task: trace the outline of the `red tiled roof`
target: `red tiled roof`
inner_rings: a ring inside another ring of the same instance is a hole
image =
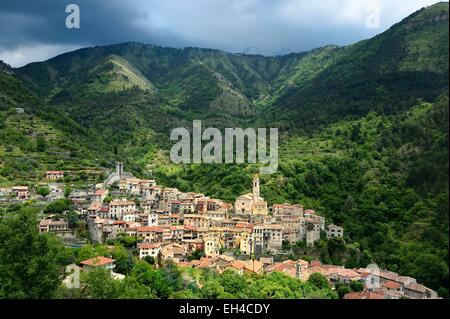
[[[89,266],[93,267],[97,267],[106,265],[114,262],[116,260],[101,256],[98,256],[93,258],[80,262],[80,264]]]
[[[373,292],[352,292],[344,295],[343,299],[384,299],[384,296],[381,294]]]
[[[399,283],[394,281],[389,280],[385,282],[384,281],[383,286],[389,289],[398,289],[400,288],[400,284]]]
[[[426,288],[422,285],[417,283],[411,283],[407,285],[403,288],[407,289],[422,293],[424,293],[426,292]]]
[[[245,264],[242,263],[238,261],[234,261],[228,266],[235,268],[239,270],[245,268]]]
[[[137,230],[139,232],[163,232],[165,231],[161,228],[155,227],[141,226],[143,227],[138,227]]]
[[[210,265],[210,260],[211,262],[210,258],[206,257],[202,257],[198,265],[199,268],[208,268]]]
[[[161,244],[144,243],[140,243],[139,245],[138,243],[138,248],[141,249],[153,249],[161,247]]]
[[[103,190],[99,189],[97,190],[96,190],[95,194],[96,196],[100,196],[104,194],[106,191],[107,190]]]

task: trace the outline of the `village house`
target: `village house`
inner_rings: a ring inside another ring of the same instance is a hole
[[[43,233],[50,232],[56,233],[68,231],[69,229],[68,222],[63,220],[54,221],[49,219],[45,220],[41,220],[39,224],[39,232]]]
[[[174,188],[163,188],[161,191],[158,203],[158,207],[160,210],[164,210],[170,212],[171,210],[171,205],[173,201],[177,201],[179,198],[180,192],[178,189]]]
[[[186,214],[188,215],[184,215],[183,219],[184,223],[185,226],[189,226],[197,228],[206,228],[210,226],[208,217],[204,215],[194,214]]]
[[[120,191],[128,193],[132,195],[146,195],[149,190],[153,187],[156,186],[156,182],[153,180],[144,180],[133,178],[122,180],[119,186]]]
[[[139,258],[142,259],[148,256],[150,256],[156,259],[159,255],[161,251],[161,244],[143,243],[139,243],[137,246],[139,253]]]
[[[150,213],[155,209],[157,205],[155,200],[150,200],[146,199],[146,200],[141,201],[139,206],[141,211],[148,214],[149,213]]]
[[[161,191],[162,193],[162,188],[158,186],[155,185],[155,186],[150,187],[143,190],[143,194],[142,195],[144,199],[144,200],[155,203],[160,200],[161,196],[162,198]]]
[[[219,254],[219,251],[220,245],[217,239],[218,238],[212,237],[205,237],[207,238],[203,238],[204,244],[204,252],[207,257],[210,257],[215,256]]]
[[[126,232],[127,225],[125,221],[121,220],[116,220],[106,219],[103,224],[102,227],[102,239],[105,240],[113,240],[117,239],[118,235]]]
[[[10,193],[17,197],[16,198],[20,200],[24,200],[29,199],[29,197],[30,195],[28,186],[15,186],[14,188],[13,186]]]
[[[301,228],[302,226],[301,222],[302,218],[294,215],[279,215],[273,219],[275,219],[274,223],[281,225],[283,228],[283,241],[287,241],[291,244],[294,244],[305,239],[302,236]]]
[[[173,262],[183,261],[187,256],[188,252],[188,248],[187,246],[182,244],[172,243],[173,244],[168,244],[163,246],[161,250],[161,255],[163,260],[165,260],[169,259],[175,261]]]
[[[158,226],[163,227],[170,227],[172,225],[171,221],[171,217],[168,215],[158,215]]]
[[[235,260],[225,267],[225,270],[229,270],[234,272],[240,275],[242,275],[244,272],[245,265],[243,262],[236,260]]]
[[[273,225],[256,225],[253,227],[252,238],[252,253],[259,256],[267,252],[279,251],[282,247],[283,233],[283,227],[280,225]]]
[[[282,273],[293,278],[299,279],[304,281],[308,279],[310,274],[307,270],[309,267],[309,263],[301,259],[296,261],[289,260],[281,262],[272,263],[268,263],[265,268],[265,272],[268,273],[274,272],[274,271]],[[262,259],[259,260],[262,261]]]
[[[326,235],[327,235],[327,239],[338,237],[339,238],[343,238],[343,228],[339,226],[332,224],[331,224],[327,226],[327,230]]]
[[[46,171],[45,174],[46,179],[53,180],[60,180],[64,178],[64,172],[62,171]]]
[[[327,270],[326,274],[327,280],[328,278],[330,282],[334,283],[338,283],[350,284],[350,282],[355,281],[361,281],[362,279],[361,275],[357,272],[351,269],[347,269],[339,267],[334,267],[336,268],[331,268]]]
[[[94,193],[91,200],[95,203],[103,203],[105,199],[109,194],[109,190],[97,189]]]
[[[138,212],[125,212],[127,213],[123,213],[122,220],[126,222],[135,222],[138,218]]]
[[[101,205],[95,210],[95,214],[100,217],[103,218],[108,218],[109,216],[109,205]]]
[[[221,271],[222,271],[235,260],[235,258],[231,256],[223,255],[217,255],[216,258],[216,264],[220,272]]]
[[[274,204],[272,207],[272,213],[274,217],[283,216],[290,216],[303,217],[303,215],[304,209],[302,205],[293,205],[286,203],[282,204]]]
[[[264,272],[264,264],[261,262],[256,260],[250,259],[252,260],[244,261],[243,260],[244,268],[244,273],[252,275],[257,274],[263,274]]]
[[[162,243],[164,240],[164,228],[143,226],[144,227],[138,227],[136,231],[137,236],[142,242],[147,243]]]
[[[115,219],[120,220],[123,218],[123,214],[126,213],[130,213],[136,211],[136,203],[132,201],[126,200],[115,200],[110,202],[109,207],[109,212],[110,216],[108,217]]]
[[[259,260],[262,264],[263,262],[264,267],[266,268],[274,264],[274,258],[272,257],[260,257]]]
[[[178,226],[170,226],[169,228],[171,232],[171,236],[172,240],[176,242],[180,242],[183,240],[184,234],[184,226],[180,225],[176,225]]]
[[[115,260],[113,259],[101,256],[96,256],[98,257],[91,258],[87,260],[85,260],[79,263],[82,265],[83,269],[92,270],[90,269],[102,268],[107,269],[112,271],[115,267]]]

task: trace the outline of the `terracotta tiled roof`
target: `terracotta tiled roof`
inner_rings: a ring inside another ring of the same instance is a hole
[[[97,196],[100,196],[106,193],[106,190],[99,189],[97,190],[96,190],[94,194]]]
[[[206,268],[210,267],[211,263],[211,259],[206,257],[203,258],[202,257],[198,265],[199,268]]]
[[[138,249],[153,249],[161,247],[161,244],[144,243],[140,243],[139,245],[138,243]]]
[[[228,266],[235,268],[239,270],[245,268],[245,264],[241,263],[243,262],[238,261],[234,261]]]
[[[384,297],[382,294],[373,292],[352,292],[344,295],[343,299],[384,299]]]
[[[394,281],[389,280],[385,282],[384,281],[383,286],[389,289],[398,289],[400,288],[400,284],[399,283]]]
[[[405,289],[407,289],[412,290],[417,292],[424,293],[426,292],[426,288],[422,285],[415,283],[411,283],[407,285],[406,284]]]
[[[116,260],[101,256],[98,256],[93,258],[80,262],[80,264],[89,266],[93,267],[97,267],[106,265],[114,262]]]
[[[118,206],[131,205],[135,205],[135,202],[131,201],[112,201],[111,203],[110,201],[110,206]]]
[[[244,265],[245,269],[253,272],[258,273],[264,266],[265,265],[261,262],[256,260],[249,260],[244,263]]]
[[[164,232],[164,229],[156,227],[155,227],[141,226],[143,227],[138,227],[136,230],[139,232]]]

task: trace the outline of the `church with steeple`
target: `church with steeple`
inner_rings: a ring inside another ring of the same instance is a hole
[[[268,214],[267,202],[260,196],[260,181],[258,175],[255,175],[253,179],[253,192],[241,196],[236,199],[235,204],[235,214],[258,215],[264,215]]]

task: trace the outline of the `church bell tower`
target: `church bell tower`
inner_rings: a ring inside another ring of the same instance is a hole
[[[260,196],[260,181],[258,175],[255,175],[253,181],[253,195],[254,199],[259,198]]]

